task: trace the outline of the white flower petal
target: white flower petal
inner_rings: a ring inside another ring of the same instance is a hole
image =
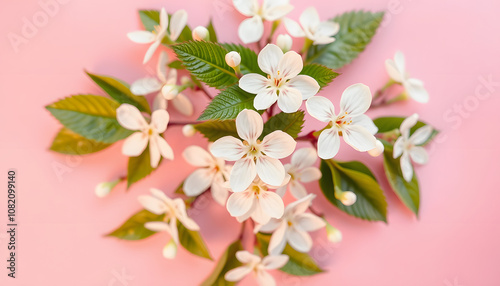
[[[299,199],[303,198],[303,197],[307,196],[307,192],[305,188],[300,182],[296,181],[291,181],[289,184],[290,192],[294,198]]]
[[[404,120],[400,126],[400,132],[406,139],[409,138],[410,129],[414,126],[415,126],[418,121],[419,117],[419,115],[415,113],[415,114],[412,115],[408,117]]]
[[[260,16],[256,15],[241,22],[238,29],[238,34],[243,43],[246,44],[252,43],[260,41],[264,32],[264,25]]]
[[[282,221],[280,224],[273,233],[270,240],[268,247],[268,252],[273,255],[277,255],[282,253],[286,245],[286,238],[285,236],[287,228],[288,228],[287,221]]]
[[[343,92],[340,103],[341,112],[347,112],[351,116],[355,116],[360,115],[366,112],[371,105],[372,97],[371,92],[368,86],[359,83],[350,86]]]
[[[369,155],[373,157],[377,157],[381,155],[384,151],[385,148],[383,144],[380,140],[377,140],[376,143],[376,147],[373,149],[368,151]]]
[[[204,149],[198,146],[193,145],[186,148],[182,154],[185,160],[191,165],[199,167],[207,167],[214,163],[214,158]]]
[[[176,69],[170,69],[166,76],[166,81],[164,82],[168,85],[176,85],[178,76],[178,73]],[[170,97],[169,99],[171,99]]]
[[[258,202],[256,200],[254,207],[250,212],[250,215],[253,221],[257,224],[264,224],[268,223],[271,218],[271,217],[262,210],[262,208]]]
[[[213,199],[219,204],[223,206],[225,206],[227,198],[228,198],[229,192],[228,188],[225,187],[222,182],[218,182],[215,178],[214,181],[211,186],[211,191]]]
[[[171,147],[162,136],[158,135],[156,138],[158,149],[162,157],[166,158],[167,159],[172,160],[174,159],[174,155],[173,151]]]
[[[417,146],[415,146],[409,150],[409,154],[412,160],[417,163],[420,164],[426,164],[428,161],[428,155],[426,151],[423,147]]]
[[[259,225],[258,231],[263,232],[269,233],[270,232],[274,232],[277,228],[281,226],[282,222],[282,220],[272,218],[267,224],[260,226]]]
[[[248,17],[252,17],[258,13],[259,8],[259,4],[257,0],[233,0],[233,3],[236,9],[237,10],[242,14]]]
[[[297,215],[295,219],[295,222],[301,230],[309,232],[318,230],[325,227],[326,225],[325,221],[319,217],[310,213],[304,213]]]
[[[303,67],[303,62],[302,58],[299,54],[294,51],[288,51],[290,52],[286,52],[280,60],[278,66],[279,75],[277,75],[281,78],[287,79],[291,79],[295,77],[302,71]]]
[[[352,125],[358,125],[363,127],[367,130],[372,134],[375,135],[378,131],[378,129],[371,119],[371,118],[364,114],[362,114],[351,118],[352,120]]]
[[[305,75],[298,75],[290,80],[286,85],[290,87],[296,89],[301,93],[303,101],[304,100],[308,99],[311,97],[317,94],[320,88],[320,87],[317,81],[313,78],[309,76]]]
[[[236,161],[231,171],[230,178],[230,185],[233,192],[241,192],[245,191],[255,178],[256,174],[257,174],[256,165],[252,157],[247,157]]]
[[[313,117],[320,121],[325,122],[331,122],[335,115],[335,111],[334,106],[332,102],[326,98],[321,96],[316,96],[309,98],[306,102],[306,107],[309,114]]]
[[[276,283],[272,275],[267,272],[263,270],[259,270],[256,275],[256,279],[259,285],[262,286],[276,286]]]
[[[153,110],[166,110],[166,109],[168,105],[167,101],[164,97],[162,93],[160,91],[155,97],[153,103]]]
[[[247,74],[242,77],[239,81],[239,87],[245,91],[246,91],[253,94],[257,94],[265,89],[268,84],[268,79],[265,77],[259,74],[251,73],[252,74]]]
[[[138,199],[141,205],[147,210],[155,214],[159,215],[164,213],[167,209],[167,207],[164,202],[163,202],[159,199],[151,196],[145,195],[143,195],[138,197]]]
[[[117,121],[118,121],[120,125],[127,129],[132,130],[142,130],[147,129],[148,125],[141,113],[135,106],[128,104],[121,104],[116,110]]]
[[[281,162],[277,159],[272,158],[265,156],[261,156],[257,158],[256,167],[257,173],[263,182],[272,186],[280,186],[285,178],[285,170]],[[230,182],[233,183],[232,176]],[[233,167],[233,173],[235,168]]]
[[[155,92],[159,91],[161,89],[162,85],[156,78],[151,78],[150,77],[146,78],[140,79],[134,82],[130,87],[131,92],[136,95],[146,95]]]
[[[394,60],[395,65],[401,74],[404,75],[405,73],[406,68],[405,67],[405,59],[404,54],[400,51],[398,51],[395,53]]]
[[[304,213],[309,207],[310,206],[312,201],[315,197],[315,195],[313,194],[308,194],[308,195],[302,198],[301,198],[294,202],[289,204],[286,208],[286,215],[289,216],[296,216],[296,215]]]
[[[227,210],[233,217],[245,215],[252,207],[255,203],[255,197],[253,192],[239,192],[231,194],[228,200],[226,206]]]
[[[285,27],[288,33],[292,36],[298,38],[304,37],[306,36],[304,31],[300,25],[300,24],[293,20],[288,18],[284,18],[284,21]]]
[[[318,38],[324,37],[328,38],[333,36],[337,34],[338,33],[340,29],[340,25],[338,23],[331,21],[325,21],[320,23],[315,33],[315,36],[320,37]]]
[[[296,141],[288,134],[280,130],[277,130],[264,137],[261,146],[262,150],[261,151],[271,158],[281,159],[286,157],[292,154],[295,149],[296,145]]]
[[[321,173],[319,169],[315,167],[307,167],[300,172],[300,181],[305,183],[319,180],[321,177]]]
[[[261,116],[257,111],[245,109],[239,113],[236,119],[236,124],[237,132],[240,138],[249,142],[250,143],[254,143],[259,138],[262,133],[263,129],[263,120]]]
[[[365,152],[370,150],[376,147],[376,139],[368,130],[361,126],[353,125],[343,130],[343,135],[344,141],[356,150],[361,152]]]
[[[326,37],[324,36],[320,37],[318,36],[314,38],[313,46],[314,45],[324,45],[328,44],[333,43],[336,39],[332,37]]]
[[[153,221],[151,222],[146,222],[144,225],[144,227],[152,231],[157,232],[167,231],[170,235],[171,231],[169,224],[165,222],[161,221]]]
[[[255,109],[259,110],[263,110],[267,109],[278,100],[278,96],[275,90],[270,88],[269,89],[265,89],[259,92],[254,99],[254,105]]]
[[[168,55],[165,51],[162,51],[160,54],[157,66],[157,75],[159,79],[163,82],[166,82],[167,80],[167,68],[169,60]]]
[[[387,59],[385,62],[386,71],[391,79],[397,82],[403,82],[405,79],[405,77],[403,73],[399,71],[395,63],[392,59]]]
[[[409,154],[407,152],[403,152],[403,154],[400,160],[400,163],[403,176],[406,181],[409,182],[412,180],[413,174],[413,167],[411,163]]]
[[[301,26],[305,29],[303,30],[315,31],[318,27],[320,24],[320,18],[316,8],[312,7],[308,7],[310,8],[305,9],[303,13],[301,15],[299,19]]]
[[[283,51],[277,46],[273,44],[269,44],[262,49],[258,56],[258,65],[262,71],[269,75],[275,75],[277,72],[278,66],[283,55]]]
[[[238,267],[228,271],[224,276],[225,280],[229,281],[234,282],[238,281],[242,279],[247,275],[252,272],[252,268],[245,266],[241,266],[239,267]]]
[[[213,171],[209,169],[205,168],[201,168],[196,170],[187,177],[184,183],[183,188],[184,191],[187,196],[197,196],[206,190],[211,186],[214,175]]]
[[[241,250],[236,252],[235,256],[238,260],[239,261],[244,264],[253,264],[258,263],[262,260],[261,259],[260,257],[249,252],[247,251]]]
[[[175,42],[178,38],[187,24],[188,16],[187,12],[184,10],[177,10],[172,16],[170,23],[170,40],[174,41]]]
[[[315,149],[311,147],[304,147],[306,148],[302,148],[295,151],[291,159],[291,163],[295,168],[300,170],[313,165],[317,160],[317,154]]]
[[[135,157],[140,155],[146,149],[148,142],[148,136],[142,132],[135,132],[127,138],[124,142],[122,146],[122,154],[123,154],[130,157]]]
[[[270,256],[266,256],[262,261],[262,263],[265,269],[277,269],[282,267],[288,262],[289,258],[287,255],[268,255]]]
[[[165,9],[165,8],[162,7],[160,11],[159,22],[160,26],[162,29],[162,31],[166,31],[166,30],[168,27],[168,15]]]
[[[172,100],[173,105],[176,109],[178,111],[185,116],[189,116],[193,115],[194,109],[193,111],[193,106],[190,100],[184,94],[180,93]]]
[[[153,168],[157,168],[159,164],[161,158],[161,154],[159,149],[158,140],[157,141],[158,136],[151,136],[149,142],[150,162],[151,167]]]
[[[433,127],[429,125],[427,125],[418,129],[413,133],[409,139],[409,141],[413,143],[415,145],[420,145],[426,142],[432,134],[433,130]]]
[[[152,113],[151,122],[151,126],[158,134],[164,133],[168,125],[169,119],[169,115],[167,111],[165,110],[157,110]]]
[[[393,151],[393,158],[398,158],[403,153],[404,149],[405,140],[404,137],[399,137],[394,144]]]
[[[127,34],[127,37],[132,41],[136,43],[146,44],[148,43],[152,43],[155,39],[155,35],[152,33],[148,31],[135,31]]]
[[[340,146],[340,139],[336,128],[331,128],[323,131],[320,135],[318,139],[318,156],[323,159],[330,159],[334,157],[338,153]]]
[[[278,97],[278,105],[281,110],[286,113],[291,113],[295,112],[299,109],[302,104],[302,96],[299,90],[289,87],[285,87],[287,88],[282,88]]]
[[[287,239],[291,247],[300,252],[307,252],[311,250],[313,242],[310,236],[307,232],[298,230],[298,229],[292,227],[288,229],[287,235]]]
[[[259,199],[258,201],[264,213],[273,218],[280,218],[283,216],[284,210],[284,205],[283,201],[281,197],[275,193],[271,191],[264,191],[260,193]]]
[[[282,186],[278,188],[277,188],[275,192],[281,197],[284,197],[285,194],[287,189],[288,189],[288,185],[284,185]]]
[[[281,1],[271,0],[264,0],[264,2],[262,6],[262,14],[264,19],[268,21],[274,21],[278,20],[282,18],[292,11],[294,7],[288,3],[290,2],[285,0]]]
[[[153,42],[146,52],[143,62],[143,64],[145,64],[150,60],[157,49],[161,43],[161,40],[156,40],[158,41]]]
[[[418,102],[423,103],[427,103],[429,100],[429,95],[427,91],[424,87],[423,82],[417,79],[411,78],[404,82],[404,86],[411,98]]]
[[[210,147],[210,151],[215,157],[222,158],[229,161],[235,161],[241,159],[245,153],[245,147],[242,143],[242,141],[234,137],[230,136],[225,136],[215,141]]]

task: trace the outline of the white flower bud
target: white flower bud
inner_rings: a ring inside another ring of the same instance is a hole
[[[327,236],[329,241],[333,243],[338,243],[342,241],[342,234],[339,230],[328,223],[327,222],[326,228]]]
[[[376,143],[376,147],[373,149],[368,151],[369,154],[374,157],[378,157],[380,155],[384,152],[384,147],[383,143],[379,140],[377,140]]]
[[[239,67],[239,66],[241,62],[241,58],[240,54],[234,51],[230,51],[232,52],[227,53],[225,57],[226,62],[230,67],[234,68]]]
[[[292,37],[287,34],[281,34],[277,36],[276,44],[277,46],[282,49],[282,51],[286,53],[287,52],[290,50],[291,50],[293,42]]]
[[[182,132],[185,137],[191,137],[195,135],[196,133],[196,131],[193,125],[189,124],[188,124],[184,126],[183,125]]]
[[[346,206],[350,206],[352,205],[356,202],[357,198],[356,194],[350,191],[344,192],[342,192],[338,191],[340,192],[335,192],[335,197],[339,200]]]
[[[181,76],[180,83],[181,81],[181,85],[190,85],[192,80],[191,79],[189,76],[183,76],[182,78]]]
[[[168,259],[174,259],[176,255],[177,251],[177,246],[174,240],[172,238],[167,245],[163,248],[163,256]]]
[[[115,180],[110,182],[103,182],[97,185],[95,189],[95,193],[97,197],[102,198],[108,195],[111,191],[120,181],[120,179]]]
[[[202,26],[197,26],[192,32],[192,36],[195,41],[203,41],[201,40],[208,41],[209,39],[209,33],[208,29]]]

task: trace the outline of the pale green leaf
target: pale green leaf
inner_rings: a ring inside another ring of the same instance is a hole
[[[193,254],[207,259],[212,260],[209,252],[203,239],[198,231],[193,231],[188,229],[179,221],[177,221],[177,225],[180,243],[184,248]]]
[[[156,168],[151,167],[149,145],[140,156],[134,157],[130,157],[128,161],[127,184],[127,189],[133,184],[146,177],[152,173]],[[162,160],[160,157],[160,164]]]
[[[60,153],[64,154],[73,155],[81,155],[93,153],[100,151],[110,146],[112,144],[104,143],[88,139],[64,127],[59,131],[59,132],[54,139],[50,148],[50,150]]]
[[[230,282],[225,280],[224,276],[229,270],[233,269],[242,265],[242,263],[237,260],[235,256],[237,251],[244,250],[242,244],[240,240],[232,243],[225,251],[218,260],[217,264],[211,274],[202,282],[201,286],[232,286],[236,284],[235,282]]]
[[[157,215],[150,212],[144,209],[138,212],[132,216],[122,225],[107,235],[110,236],[125,240],[140,240],[148,237],[156,233],[144,227],[144,223],[152,221],[163,221],[165,214]]]

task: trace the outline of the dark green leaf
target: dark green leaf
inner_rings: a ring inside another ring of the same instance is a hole
[[[308,53],[306,62],[311,63],[319,63],[333,69],[338,69],[352,62],[366,47],[370,42],[381,22],[384,14],[383,12],[374,13],[362,11],[353,11],[342,14],[331,20],[341,25],[339,32],[335,37],[336,40],[330,44],[318,46],[313,46]]]
[[[59,131],[59,132],[54,139],[50,148],[50,150],[60,153],[64,154],[73,155],[81,155],[93,153],[100,151],[110,146],[111,144],[104,143],[88,139],[64,127]]]
[[[130,104],[136,107],[141,111],[151,113],[149,105],[145,97],[143,96],[137,96],[133,94],[130,90],[129,85],[117,79],[111,77],[99,75],[94,74],[87,72],[87,75],[98,85],[111,97],[121,104],[126,103]]]
[[[209,277],[206,278],[204,282],[202,282],[201,286],[232,286],[236,284],[235,282],[230,282],[225,280],[224,276],[229,270],[233,269],[242,265],[242,263],[237,260],[235,256],[237,251],[244,250],[240,239],[230,245],[218,260],[217,264],[212,272]]]
[[[68,97],[47,106],[46,107],[65,127],[78,134],[88,139],[106,143],[112,143],[125,138],[132,134],[133,132],[122,127],[116,119],[116,109],[120,106],[117,102],[102,96],[90,95],[77,95]]]
[[[155,30],[154,27],[159,25],[159,18],[160,18],[159,14],[160,14],[159,10],[140,10],[139,15],[145,29],[150,32]],[[191,30],[188,25],[186,25],[176,42],[184,42],[188,41],[192,39],[192,34]],[[162,42],[164,45],[173,44],[166,36]],[[173,15],[169,14],[169,23],[171,20]],[[170,27],[170,22],[169,26]]]
[[[128,163],[127,186],[128,187],[151,174],[156,168],[151,167],[149,145],[140,156],[134,157],[130,157]],[[159,162],[161,163],[162,158]]]
[[[219,119],[217,120],[235,119],[240,112],[245,109],[250,109],[255,110],[253,104],[254,99],[256,95],[243,91],[238,85],[234,85],[224,90],[213,99],[198,119],[199,120]]]
[[[225,56],[228,52],[225,48],[218,44],[209,42],[199,41],[191,41],[185,43],[172,46],[172,48],[179,58],[183,63],[187,70],[197,77],[201,81],[212,87],[223,89],[238,82],[238,78],[232,68],[228,66],[225,60]]]
[[[156,233],[144,227],[144,223],[152,221],[162,221],[164,218],[164,214],[160,215],[153,214],[147,210],[141,210],[129,218],[125,223],[115,230],[106,236],[112,236],[120,239],[129,240],[140,240],[148,237]]]
[[[319,182],[323,193],[328,200],[335,206],[346,213],[365,220],[374,221],[382,221],[387,222],[386,216],[387,212],[387,204],[382,190],[369,169],[365,167],[361,167],[359,162],[338,163],[332,160],[322,160],[320,167],[322,173],[322,177]],[[343,205],[340,201],[335,198],[335,191],[351,191],[357,195],[357,202],[350,206]]]
[[[261,139],[267,135],[273,132],[273,131],[280,130],[287,133],[295,139],[301,131],[303,127],[304,121],[304,115],[305,115],[303,111],[298,111],[294,113],[286,113],[282,112],[271,117],[264,125],[264,129],[262,134]]]
[[[306,75],[313,77],[317,81],[321,88],[321,89],[325,87],[335,79],[339,74],[335,72],[331,69],[325,66],[318,64],[307,64],[309,65],[305,65],[301,73],[299,74]]]
[[[260,74],[264,76],[268,76],[259,68],[257,58],[258,58],[257,54],[252,50],[244,46],[235,44],[221,44],[228,51],[237,51],[240,55],[242,60],[240,66],[241,71],[243,74],[254,73]]]
[[[211,120],[209,121],[194,125],[194,127],[197,131],[201,133],[211,142],[213,142],[222,137],[227,136],[231,136],[239,138],[236,129],[236,125],[234,120],[221,120],[223,121],[215,120]]]
[[[179,239],[182,246],[191,253],[201,257],[206,258],[212,260],[211,256],[199,232],[190,230],[184,227],[183,224],[177,221],[177,226],[179,235]]]
[[[212,19],[210,19],[210,21],[207,27],[208,32],[209,30],[210,41],[213,42],[217,43],[218,41],[217,35],[215,29],[213,25]]]
[[[302,253],[295,250],[291,246],[287,245],[282,253],[289,256],[289,260],[287,264],[279,270],[292,275],[301,276],[308,276],[324,272],[317,264],[312,257],[311,257],[306,253]],[[256,235],[259,246],[259,249],[264,257],[268,255],[268,247],[271,236],[266,234],[259,233]]]
[[[390,184],[392,188],[403,203],[418,217],[419,205],[420,198],[419,193],[419,186],[417,178],[414,171],[412,179],[409,183],[403,177],[400,165],[400,159],[394,159],[392,155],[393,149],[386,149],[384,152],[384,167],[386,175]]]

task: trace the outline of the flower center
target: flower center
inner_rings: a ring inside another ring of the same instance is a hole
[[[148,136],[152,136],[154,132],[152,128],[149,128],[148,131]]]
[[[251,144],[246,140],[242,142],[244,146],[247,146],[247,152],[246,156],[248,156],[254,158],[254,160],[262,154],[260,147],[261,141],[259,140],[255,140],[257,141],[253,144]]]
[[[277,71],[277,73],[278,77],[273,77],[275,76],[268,75],[268,78],[271,82],[271,86],[269,87],[275,87],[273,88],[279,89],[288,81],[281,77],[281,71]]]
[[[351,124],[352,124],[352,118],[348,116],[348,114],[346,111],[344,114],[337,116],[337,118],[333,121],[331,122],[333,123],[340,129],[342,129]]]

